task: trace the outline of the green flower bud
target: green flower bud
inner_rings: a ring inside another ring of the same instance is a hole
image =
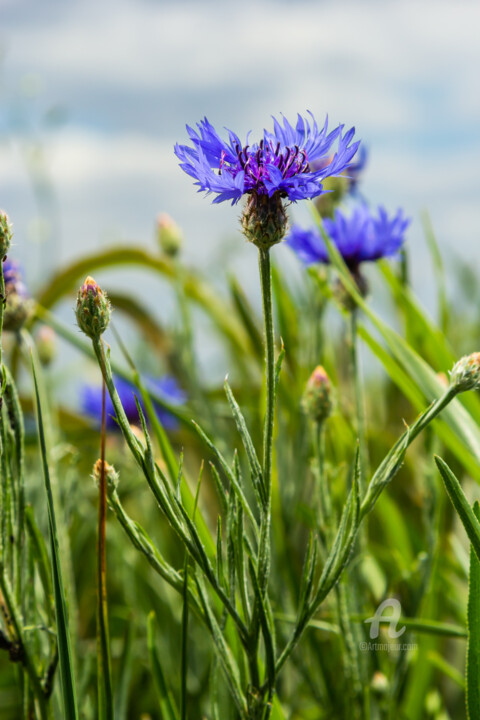
[[[285,235],[288,225],[288,219],[282,198],[276,193],[271,197],[253,192],[248,197],[247,203],[241,221],[243,233],[248,240],[260,248],[267,249],[273,245],[280,242]]]
[[[15,332],[22,328],[24,324],[32,314],[34,309],[34,303],[31,298],[22,293],[12,291],[7,293],[6,301],[4,310],[3,321],[3,330]]]
[[[351,312],[356,309],[357,303],[345,287],[341,279],[340,278],[336,278],[333,284],[333,293],[337,300],[347,311]],[[352,271],[352,276],[355,283],[360,294],[363,298],[367,297],[369,290],[368,283],[364,275],[360,271],[358,267],[355,271]]]
[[[332,399],[331,384],[325,369],[320,365],[315,368],[308,381],[302,399],[302,407],[309,417],[316,423],[321,423],[327,419],[331,413],[332,407]]]
[[[7,215],[4,211],[0,211],[0,260],[4,258],[7,254],[9,250],[11,244],[12,232],[12,226]]]
[[[114,467],[105,461],[104,464],[105,477],[107,486],[107,491],[117,490],[116,489],[118,485],[119,477],[117,472]],[[93,478],[97,487],[100,483],[102,468],[102,460],[98,459],[95,463],[93,469]]]
[[[385,674],[378,671],[374,673],[371,683],[371,687],[373,692],[378,695],[385,695],[388,691],[390,686],[389,681]]]
[[[45,325],[40,328],[40,329],[36,337],[36,344],[39,358],[42,365],[49,366],[54,360],[57,354],[57,337],[55,331],[51,328]]]
[[[76,311],[76,316],[78,325],[83,332],[89,337],[93,339],[99,339],[108,326],[111,314],[111,305],[107,296],[98,285],[92,277],[88,276],[79,290],[77,298]]]
[[[315,205],[322,217],[333,217],[335,209],[347,194],[350,186],[349,179],[343,175],[325,178],[322,183],[324,191],[315,201]]]
[[[480,352],[476,352],[460,359],[454,366],[450,374],[450,384],[460,392],[476,389],[480,389]]]
[[[181,230],[168,214],[162,213],[157,217],[157,238],[162,252],[166,255],[173,258],[180,252],[183,242],[183,236]]]

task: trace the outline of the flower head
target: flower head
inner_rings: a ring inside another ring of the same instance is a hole
[[[310,121],[299,116],[295,128],[283,117],[283,124],[273,117],[273,133],[265,130],[262,139],[257,143],[241,142],[236,134],[228,129],[228,140],[222,140],[206,118],[197,124],[197,131],[187,125],[192,146],[176,144],[175,153],[181,162],[180,167],[196,181],[200,191],[216,194],[214,203],[230,200],[234,205],[245,194],[270,197],[288,198],[292,201],[316,197],[323,192],[322,181],[327,177],[341,174],[350,164],[359,144],[352,141],[355,131],[353,127],[342,136],[343,124],[328,134],[328,121],[320,130],[312,114]],[[338,139],[337,152],[332,157],[330,151]]]
[[[401,209],[390,218],[384,208],[379,207],[376,216],[364,205],[357,207],[349,217],[337,209],[333,219],[325,218],[323,222],[326,233],[333,241],[348,267],[355,273],[361,262],[372,261],[396,254],[403,244],[405,231],[411,220],[404,218]],[[304,230],[297,225],[293,225],[286,242],[306,265],[317,263],[329,263],[329,257],[327,248],[319,230],[315,229]]]
[[[475,352],[470,355],[462,357],[454,366],[450,374],[450,384],[460,392],[476,389],[480,389],[480,352]]]
[[[305,411],[314,422],[321,423],[328,418],[332,410],[332,394],[330,380],[323,366],[318,365],[313,371],[306,385],[302,400],[302,405]]]
[[[28,297],[29,294],[23,280],[23,275],[21,267],[18,261],[9,258],[4,260],[3,265],[3,272],[6,294],[7,295],[14,292],[24,297]]]
[[[0,210],[0,261],[5,257],[9,249],[11,244],[12,232],[12,226],[9,220],[8,216],[5,212]]]
[[[182,233],[180,229],[173,219],[167,213],[161,213],[157,219],[157,238],[161,251],[166,255],[173,258],[177,256],[181,249],[183,241]]]
[[[361,145],[357,154],[354,162],[352,162],[344,173],[348,181],[348,192],[353,195],[357,192],[359,182],[368,161],[368,151],[366,145]]]
[[[110,320],[111,312],[111,305],[107,296],[91,276],[88,276],[79,290],[77,297],[76,312],[77,322],[80,328],[88,337],[98,340],[107,328]]]
[[[115,492],[118,486],[119,476],[113,465],[103,460],[103,466],[107,488],[107,492]],[[102,470],[102,460],[98,459],[95,463],[93,469],[93,478],[97,488],[100,484]]]
[[[3,261],[3,271],[6,301],[3,320],[3,329],[10,331],[16,331],[20,329],[31,314],[34,305],[26,286],[23,281],[23,277],[20,264],[15,260],[8,258]]]
[[[137,395],[143,411],[145,410],[137,389],[133,384],[118,376],[114,378],[116,388],[128,420],[132,424],[139,424],[140,420],[135,399]],[[186,397],[174,378],[170,376],[155,379],[151,378],[146,381],[147,390],[154,392],[172,404],[180,404],[185,402]],[[82,408],[84,413],[100,424],[102,412],[102,386],[85,385],[82,389]],[[164,427],[168,429],[176,429],[177,421],[172,414],[158,404],[153,404],[158,418]],[[118,427],[115,417],[115,413],[111,399],[107,392],[105,401],[106,415],[106,427],[113,430]]]

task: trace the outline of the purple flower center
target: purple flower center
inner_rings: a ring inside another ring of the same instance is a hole
[[[262,139],[258,145],[250,148],[249,144],[242,148],[238,143],[235,147],[238,162],[236,166],[225,168],[235,177],[239,172],[244,171],[247,188],[249,186],[248,192],[254,190],[266,192],[264,188],[260,187],[264,178],[270,179],[270,170],[273,166],[279,170],[283,179],[310,172],[310,167],[306,151],[297,145],[293,147],[282,147],[280,142],[275,143]],[[220,175],[225,165],[225,152],[222,152],[219,170]]]

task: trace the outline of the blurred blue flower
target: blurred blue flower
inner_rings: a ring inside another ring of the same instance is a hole
[[[6,293],[7,297],[11,293],[16,293],[22,297],[28,297],[29,295],[28,291],[23,281],[22,269],[18,261],[8,258],[3,261],[3,273]]]
[[[346,174],[349,180],[349,192],[353,195],[356,193],[361,175],[362,175],[368,160],[368,151],[366,146],[362,144],[359,149],[359,151],[355,158],[355,161],[350,164],[345,174]]]
[[[299,116],[295,128],[283,117],[283,126],[273,117],[274,129],[273,134],[264,129],[263,139],[258,143],[249,144],[248,136],[244,146],[236,134],[228,130],[229,141],[222,140],[206,118],[197,124],[198,132],[186,125],[193,146],[175,144],[175,153],[181,162],[180,167],[195,179],[200,191],[217,194],[213,203],[231,200],[233,205],[245,194],[255,194],[261,196],[287,198],[293,201],[315,197],[323,193],[322,182],[326,177],[340,174],[349,166],[360,142],[351,143],[356,129],[352,128],[342,136],[343,124],[327,134],[328,120],[320,131],[313,116],[310,112],[311,122]],[[329,150],[338,138],[337,152],[332,156]]]
[[[130,424],[139,424],[140,420],[135,400],[135,395],[139,400],[142,410],[146,412],[138,390],[133,384],[116,375],[114,380],[117,391]],[[173,377],[165,376],[157,379],[148,378],[145,383],[147,391],[154,392],[172,404],[181,404],[186,401],[186,396]],[[100,424],[102,412],[102,386],[83,385],[81,398],[83,412]],[[156,414],[162,425],[167,429],[175,429],[178,425],[177,419],[163,407],[154,403]],[[106,425],[109,430],[118,428],[111,399],[107,390],[106,395]]]
[[[353,195],[356,194],[360,178],[367,164],[368,156],[368,151],[365,145],[361,144],[355,156],[355,160],[349,164],[346,170],[342,174],[348,181],[347,188],[347,192]],[[312,170],[318,170],[323,169],[332,160],[333,156],[323,158],[312,163]]]
[[[348,218],[340,211],[336,209],[334,219],[324,218],[323,224],[327,234],[335,244],[348,267],[355,272],[361,262],[376,260],[396,254],[403,244],[405,231],[411,221],[403,216],[402,210],[398,210],[396,214],[390,218],[383,207],[378,207],[378,214],[374,215],[365,205],[359,205]],[[306,265],[317,263],[329,263],[328,251],[319,230],[315,228],[305,230],[294,224],[291,229],[286,242]]]

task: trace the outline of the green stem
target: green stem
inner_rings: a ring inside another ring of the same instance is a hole
[[[334,523],[332,503],[327,478],[325,472],[325,440],[324,423],[316,423],[314,425],[314,441],[317,463],[317,497],[320,510],[319,515],[319,522],[321,530],[322,538],[325,543],[332,537]]]
[[[48,700],[42,687],[40,678],[38,677],[34,661],[26,644],[23,632],[23,625],[20,611],[15,602],[14,595],[3,564],[0,564],[0,603],[3,596],[4,608],[3,612],[8,612],[8,625],[10,633],[14,636],[10,639],[19,644],[22,655],[22,662],[29,677],[32,689],[35,695],[41,720],[47,720],[48,716]]]
[[[405,450],[428,424],[451,402],[458,393],[458,389],[450,386],[443,395],[431,404],[403,434],[378,468],[368,487],[360,509],[360,513],[357,526],[350,538],[341,550],[339,559],[336,564],[336,570],[326,583],[319,590],[315,598],[308,609],[299,620],[290,639],[283,650],[276,664],[276,673],[278,674],[297,645],[306,628],[320,606],[341,576],[347,564],[361,524],[365,517],[373,508],[377,499],[386,485],[382,483],[381,479],[395,449],[405,446]]]
[[[113,697],[111,671],[110,640],[109,633],[106,576],[106,503],[107,491],[106,487],[105,456],[106,417],[105,406],[105,380],[102,384],[102,414],[101,437],[101,465],[99,489],[97,552],[97,645],[98,659],[97,674],[99,713],[99,717],[108,720],[113,720]]]
[[[357,433],[359,444],[360,458],[361,478],[360,487],[361,493],[363,494],[365,483],[365,478],[369,476],[369,468],[368,451],[365,428],[365,403],[358,358],[357,343],[357,317],[358,309],[354,308],[349,315],[349,335],[350,357],[352,376],[354,386],[355,406]]]
[[[272,292],[271,270],[269,249],[259,248],[259,264],[261,284],[265,331],[265,352],[266,412],[264,426],[263,467],[263,475],[268,503],[271,497],[271,486],[274,416],[275,410],[275,359]]]

